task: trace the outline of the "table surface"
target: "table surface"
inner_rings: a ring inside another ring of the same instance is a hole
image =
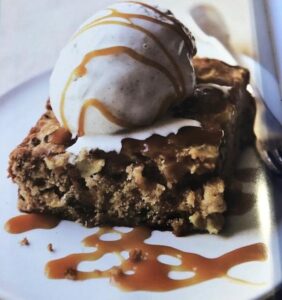
[[[2,0],[0,14],[0,45],[6,45],[0,48],[0,67],[2,74],[0,81],[0,96],[19,84],[53,67],[60,50],[65,44],[70,36],[85,19],[89,17],[99,9],[104,7],[108,4],[113,2],[113,0],[74,0],[70,1],[66,0],[19,0],[15,1],[7,0]],[[230,34],[231,42],[234,48],[239,52],[255,56],[255,51],[252,42],[252,27],[250,15],[251,11],[250,4],[251,0],[191,0],[187,1],[181,0],[177,1],[171,0],[176,5],[183,5],[183,9],[188,10],[197,4],[205,4],[214,5],[223,15]]]

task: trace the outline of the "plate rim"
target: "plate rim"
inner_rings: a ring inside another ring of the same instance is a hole
[[[5,98],[13,97],[13,95],[21,91],[21,89],[25,88],[25,87],[33,84],[33,82],[38,81],[48,81],[48,77],[51,73],[53,69],[48,69],[29,79],[19,84],[11,89],[0,96],[0,105],[7,99]],[[269,290],[263,293],[256,296],[255,295],[255,299],[260,299],[268,296],[275,295],[276,292],[282,289],[282,278],[281,281],[273,285],[272,289]],[[0,299],[3,298],[3,299],[12,300],[19,300],[23,299],[20,295],[20,297],[15,294],[12,294],[4,288],[0,286]],[[280,263],[282,262],[281,255],[280,257]],[[280,235],[278,234],[278,239],[280,239]],[[279,230],[277,230],[278,232],[279,233]]]

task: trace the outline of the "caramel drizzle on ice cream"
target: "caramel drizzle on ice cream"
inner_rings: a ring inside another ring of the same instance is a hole
[[[179,85],[173,75],[163,66],[139,54],[132,49],[128,48],[128,50],[124,52],[138,61],[155,68],[166,75],[172,83],[177,95],[177,99],[184,96],[186,92],[186,88],[184,78],[179,66],[163,44],[153,33],[140,26],[133,23],[131,19],[141,19],[164,26],[172,30],[181,35],[184,40],[189,40],[185,32],[176,19],[162,12],[156,8],[140,2],[128,1],[124,1],[124,3],[131,3],[140,5],[148,8],[155,12],[173,23],[168,23],[153,17],[139,14],[125,13],[119,11],[115,9],[109,9],[111,13],[110,14],[97,19],[81,28],[75,35],[73,39],[84,32],[94,27],[104,25],[118,25],[128,27],[144,33],[152,39],[166,55],[176,72],[179,81]],[[65,128],[69,129],[68,126],[64,111],[64,106],[66,94],[69,87],[74,79],[74,78],[83,76],[86,72],[85,64],[82,62],[72,73],[67,82],[62,94],[60,105],[60,109],[62,121]],[[102,114],[111,122],[123,126],[128,123],[116,117],[107,109],[107,113]],[[85,107],[88,105],[84,105],[80,112],[79,121],[79,127],[78,131],[80,136],[84,134],[84,125]],[[122,18],[130,23],[115,20],[111,21],[106,20],[112,18]],[[92,58],[104,55],[119,54],[121,51],[117,51],[118,53],[103,54],[101,53],[93,56]],[[94,52],[87,53],[84,59],[89,56],[89,54]],[[107,52],[107,49],[102,49],[98,51],[103,51]],[[195,48],[194,47],[191,41],[191,49]],[[103,109],[104,113],[106,108],[104,105]],[[163,107],[159,110],[163,112]],[[170,106],[166,103],[165,107]],[[118,48],[117,46],[112,48]]]
[[[172,83],[179,96],[180,91],[173,77],[169,71],[162,65],[140,54],[134,50],[130,48],[122,46],[116,46],[114,47],[110,47],[92,51],[86,54],[78,67],[76,67],[69,77],[66,84],[62,94],[60,105],[60,111],[63,124],[66,129],[69,129],[67,121],[64,110],[66,94],[71,84],[75,78],[82,77],[87,73],[86,65],[93,59],[97,57],[113,55],[117,55],[124,54],[140,62],[158,70],[166,76]]]
[[[144,33],[152,39],[166,55],[176,72],[179,78],[181,88],[182,96],[186,94],[186,88],[182,72],[181,72],[180,68],[176,62],[173,57],[168,51],[161,41],[151,32],[140,26],[133,23],[131,19],[141,19],[164,26],[165,26],[174,31],[176,30],[175,25],[167,23],[148,16],[137,14],[126,13],[120,12],[115,9],[108,9],[111,13],[108,15],[97,19],[81,28],[74,36],[73,39],[88,30],[95,27],[103,25],[119,25],[131,28],[139,31]],[[119,18],[127,20],[129,23],[118,21],[103,21],[111,18]],[[179,31],[176,32],[179,33]]]
[[[240,264],[252,261],[262,261],[267,259],[267,252],[265,244],[259,243],[245,246],[227,253],[221,256],[213,258],[208,258],[195,253],[191,253],[177,249],[172,247],[152,244],[147,244],[146,240],[151,237],[152,231],[145,228],[138,227],[127,233],[124,233],[118,230],[110,228],[100,228],[98,232],[86,238],[83,242],[88,247],[95,247],[95,251],[91,252],[72,254],[60,259],[49,261],[45,268],[46,274],[49,278],[60,279],[84,280],[98,278],[109,278],[113,284],[123,290],[128,291],[146,290],[147,291],[168,291],[201,283],[211,279],[220,278],[230,280],[236,283],[255,284],[245,280],[238,278],[231,277],[228,273],[231,268]],[[116,254],[120,260],[120,265],[111,267],[107,270],[101,271],[93,266],[93,270],[87,271],[79,271],[79,264],[83,262],[94,262],[103,258],[103,256],[110,253]],[[168,255],[179,261],[177,265],[168,264],[160,261],[160,255]],[[177,272],[181,274],[190,273],[185,279],[171,279],[171,272]],[[114,233],[119,235],[119,239],[115,240],[103,240],[103,234]],[[123,257],[124,250],[128,253],[129,257]]]
[[[190,44],[190,48],[191,54],[192,56],[196,54],[196,49],[194,41],[194,38],[189,30],[182,25],[173,15],[168,15],[169,11],[165,12],[163,12],[156,7],[150,5],[146,3],[135,1],[122,1],[122,3],[127,3],[138,4],[151,10],[158,14],[162,17],[170,21],[172,24],[165,23],[162,25],[166,26],[165,24],[171,25],[170,29],[174,30],[177,33],[182,37],[184,41],[188,42]],[[186,37],[189,36],[189,38]]]
[[[82,107],[80,112],[79,119],[78,136],[82,136],[86,133],[84,131],[85,115],[89,107],[94,107],[100,111],[106,119],[113,123],[125,128],[128,128],[132,126],[132,125],[120,119],[113,115],[103,103],[96,99],[90,99],[85,101]]]

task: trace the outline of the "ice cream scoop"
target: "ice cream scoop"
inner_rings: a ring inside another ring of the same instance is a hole
[[[195,75],[191,60],[196,51],[193,36],[170,12],[144,3],[129,1],[124,1],[112,5],[96,14],[85,22],[76,32],[62,51],[56,64],[50,79],[50,97],[52,107],[57,118],[62,125],[76,135],[112,134],[121,130],[150,125],[164,114],[169,107],[182,101],[193,93],[195,82]]]

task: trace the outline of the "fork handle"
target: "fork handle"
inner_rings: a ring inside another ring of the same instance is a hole
[[[277,70],[280,89],[280,93],[282,96],[282,36],[281,32],[282,26],[282,1],[280,0],[273,0],[269,1],[265,1],[266,9],[267,13],[266,15],[267,17],[271,35],[270,36],[272,44],[273,50],[276,69]]]

